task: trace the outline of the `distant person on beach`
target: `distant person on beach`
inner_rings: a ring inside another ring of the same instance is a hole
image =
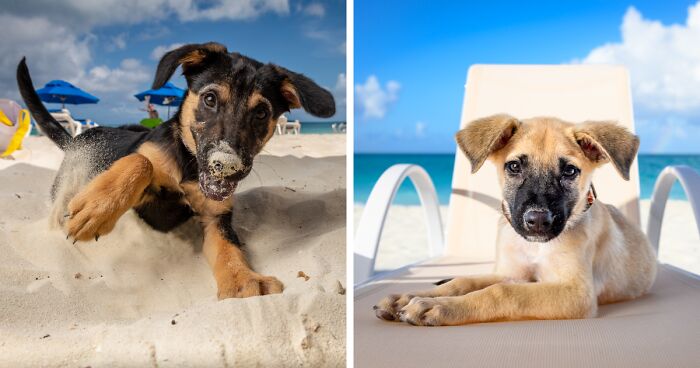
[[[140,109],[143,111],[147,111],[150,119],[158,119],[159,117],[158,111],[156,110],[154,105],[150,103],[147,103],[145,109]]]

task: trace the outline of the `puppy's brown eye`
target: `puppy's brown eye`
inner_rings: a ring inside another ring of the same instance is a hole
[[[217,101],[216,96],[213,92],[209,92],[204,94],[202,98],[206,106],[212,108],[216,107]]]
[[[567,178],[571,178],[575,177],[578,173],[579,169],[571,164],[570,164],[565,166],[562,172],[562,176]]]
[[[268,117],[268,113],[267,109],[263,108],[259,108],[255,111],[255,115],[254,115],[256,120],[266,120]]]
[[[506,163],[506,169],[509,173],[514,175],[517,174],[521,173],[522,169],[521,165],[519,162],[515,161],[511,161]]]

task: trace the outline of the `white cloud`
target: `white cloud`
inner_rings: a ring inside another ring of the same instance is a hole
[[[424,122],[420,121],[417,121],[415,125],[415,136],[421,138],[425,136],[426,129],[426,125]]]
[[[4,4],[0,13],[3,40],[0,44],[0,97],[20,101],[15,78],[15,70],[21,57],[26,56],[35,86],[39,88],[51,79],[64,79],[101,98],[100,109],[94,109],[90,106],[75,107],[89,114],[101,115],[106,119],[115,119],[104,112],[115,106],[128,106],[136,101],[131,95],[151,80],[153,72],[136,59],[124,59],[117,65],[95,65],[90,51],[96,44],[97,36],[91,32],[96,28],[124,24],[145,24],[141,32],[132,35],[137,41],[162,37],[170,32],[167,27],[159,25],[158,21],[245,20],[272,13],[282,16],[289,14],[288,0],[215,0],[204,2],[196,2],[192,0],[162,0],[140,1],[105,0],[97,2],[90,0],[67,0],[60,2],[49,0],[24,0]],[[101,40],[105,51],[124,49],[128,46],[129,33],[125,33]],[[178,45],[163,45],[163,50],[153,50],[152,56]],[[135,109],[133,115],[140,113]]]
[[[182,43],[173,43],[175,44],[167,45],[160,45],[155,48],[154,49],[150,54],[150,58],[154,60],[160,60],[161,57],[167,52],[182,46],[185,45]]]
[[[98,1],[90,0],[68,0],[64,1],[42,0],[24,0],[3,4],[3,11],[14,14],[28,16],[43,16],[59,19],[65,24],[69,24],[76,29],[86,30],[98,25],[102,26],[116,24],[135,24],[150,21],[176,18],[183,21],[218,20],[228,19],[233,20],[252,19],[266,13],[275,13],[279,15],[289,15],[289,5],[288,0],[215,0],[204,2],[200,2],[193,0],[159,0],[139,1],[105,0]]]
[[[325,8],[322,4],[318,3],[312,3],[310,4],[304,8],[303,12],[307,15],[322,18],[325,16]]]
[[[213,5],[205,7],[198,7],[193,0],[172,0],[169,5],[176,11],[180,19],[184,21],[209,20],[219,20],[223,19],[238,20],[255,18],[267,12],[277,13],[279,15],[285,15],[289,14],[289,4],[287,0],[223,0],[215,1]],[[178,6],[185,2],[186,6]]]
[[[363,113],[363,117],[367,119],[373,118],[380,119],[384,117],[390,104],[394,103],[398,98],[398,93],[400,89],[400,84],[392,80],[388,81],[383,89],[376,75],[370,75],[364,84],[357,84],[355,87],[356,104]]]
[[[53,24],[45,18],[37,17],[23,17],[6,14],[0,14],[0,23],[3,28],[3,40],[0,44],[0,94],[12,98],[17,99],[19,95],[17,91],[15,76],[16,67],[22,56],[26,56],[33,76],[34,82],[39,83],[58,78],[70,80],[80,76],[80,72],[91,60],[89,48],[90,36],[79,37],[69,28],[61,25]]]
[[[621,25],[622,41],[618,43],[610,43],[594,48],[581,62],[593,64],[621,64],[626,66],[630,71],[635,104],[644,112],[655,113],[674,113],[687,116],[700,114],[700,1],[689,8],[685,24],[665,25],[658,21],[645,18],[636,8],[630,7],[625,14]]]
[[[138,87],[151,79],[152,74],[139,60],[133,59],[124,59],[117,68],[110,68],[104,65],[91,68],[86,74],[77,78],[76,82],[80,87],[90,91],[99,92],[124,92],[129,96],[137,91]]]

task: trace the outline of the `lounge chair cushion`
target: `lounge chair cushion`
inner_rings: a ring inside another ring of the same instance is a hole
[[[596,318],[577,320],[498,322],[449,327],[416,327],[403,323],[381,321],[374,316],[372,306],[387,294],[420,290],[432,287],[431,282],[460,275],[489,273],[494,266],[489,263],[470,263],[464,259],[443,257],[414,266],[356,290],[354,307],[355,333],[355,366],[360,367],[393,367],[399,360],[412,367],[624,367],[700,367],[700,278],[668,265],[660,265],[658,277],[652,291],[644,297],[631,301],[601,306]]]

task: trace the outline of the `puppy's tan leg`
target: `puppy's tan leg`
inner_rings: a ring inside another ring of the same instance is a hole
[[[414,298],[419,297],[431,297],[454,296],[463,295],[501,282],[505,279],[503,276],[495,275],[489,275],[465,277],[459,277],[429,290],[414,292],[401,295],[397,294],[390,295],[381,300],[378,304],[374,306],[375,314],[378,318],[389,321],[399,321],[398,312]]]
[[[219,299],[234,298],[239,298],[262,295],[281,293],[283,289],[282,283],[274,277],[261,275],[251,270],[242,252],[237,245],[231,242],[223,235],[217,218],[204,221],[204,243],[203,250],[209,264],[212,268],[217,285]]]
[[[597,307],[596,299],[591,287],[584,284],[574,282],[565,284],[539,283],[515,284],[497,284],[478,291],[461,296],[451,297],[423,298],[413,298],[399,313],[400,319],[411,324],[432,326],[445,325],[458,325],[470,323],[506,320],[541,319],[569,319],[584,318],[594,315]]]
[[[114,162],[110,168],[97,176],[69,202],[68,209],[70,217],[66,224],[66,228],[68,235],[76,240],[84,241],[93,239],[101,235],[105,235],[113,229],[118,219],[129,209],[139,202],[144,190],[152,180],[153,168],[149,160],[143,156],[135,153],[124,157]]]

